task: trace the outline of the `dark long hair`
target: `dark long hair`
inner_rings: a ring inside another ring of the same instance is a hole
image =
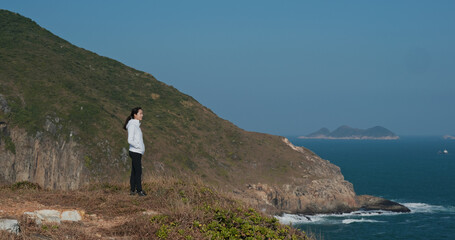
[[[131,113],[127,118],[124,124],[123,129],[126,130],[128,129],[126,127],[128,123],[131,119],[134,119],[134,115],[137,114],[138,114],[139,110],[143,110],[142,109],[141,107],[135,107],[137,108],[133,108],[131,111]]]

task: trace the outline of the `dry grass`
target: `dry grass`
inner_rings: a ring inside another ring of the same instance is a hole
[[[5,186],[0,189],[0,216],[4,217],[9,216],[19,219],[22,233],[19,237],[0,231],[0,239],[212,239],[223,239],[222,234],[236,234],[237,229],[247,224],[252,227],[249,232],[238,231],[238,236],[230,239],[268,239],[263,232],[270,229],[280,234],[280,239],[307,239],[306,235],[301,231],[278,224],[272,219],[252,209],[239,200],[205,185],[199,180],[183,181],[179,179],[170,177],[157,177],[144,184],[143,189],[149,194],[145,197],[130,196],[128,185],[96,184],[77,191],[50,191],[34,188],[27,184],[9,186]],[[37,209],[54,209],[58,210],[73,209],[82,210],[86,213],[83,221],[75,223],[65,222],[59,225],[37,225],[20,213]],[[250,218],[254,220],[256,225],[251,222]],[[228,228],[231,220],[233,225]]]

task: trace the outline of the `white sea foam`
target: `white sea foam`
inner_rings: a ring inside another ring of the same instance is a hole
[[[281,216],[275,216],[279,221],[280,222],[284,224],[304,223],[316,222],[316,219],[312,219],[308,216],[291,214],[284,214]]]
[[[359,210],[360,211],[356,211],[349,213],[339,215],[342,217],[351,216],[382,216],[393,215],[402,214],[400,213],[394,212],[382,210],[373,210],[369,211]]]
[[[401,203],[405,206],[411,210],[411,213],[445,213],[443,212],[451,213],[455,213],[455,207],[453,206],[446,206],[432,205],[424,203]]]
[[[380,210],[374,211],[364,211],[360,210],[355,212],[340,214],[329,214],[307,215],[284,214],[281,216],[275,216],[281,223],[286,224],[348,224],[356,222],[369,222],[373,223],[378,222],[384,222],[365,218],[373,218],[381,216],[391,216],[396,215],[407,214],[409,213],[398,213],[387,211]],[[414,213],[441,213],[445,212],[450,213],[455,213],[455,207],[451,206],[444,206],[432,205],[424,203],[400,203],[407,207],[411,210],[411,214]]]
[[[370,217],[389,215],[395,215],[399,213],[395,213],[386,211],[355,211],[355,212],[339,214],[329,214],[307,215],[284,214],[281,216],[275,216],[281,223],[286,224],[339,224],[343,223],[347,224],[351,223],[348,221],[363,222],[380,222],[373,220],[365,220],[363,217]],[[356,219],[358,216],[363,218],[361,219]]]
[[[343,225],[344,224],[348,224],[361,222],[364,223],[362,222],[374,223],[383,222],[385,221],[370,220],[362,218],[360,219],[346,219],[342,220]]]

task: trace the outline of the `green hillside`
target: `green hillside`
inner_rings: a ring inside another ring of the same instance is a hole
[[[125,150],[128,146],[122,124],[132,108],[140,105],[144,110],[144,119],[142,123],[146,152],[143,161],[145,168],[145,177],[155,174],[186,175],[196,175],[211,183],[229,183],[235,186],[253,181],[267,183],[285,182],[292,177],[289,160],[302,158],[299,153],[293,151],[283,143],[280,137],[243,131],[229,122],[218,117],[209,109],[199,104],[196,100],[157,80],[150,74],[136,70],[121,63],[75,46],[44,29],[31,20],[9,11],[0,10],[0,93],[4,95],[11,110],[8,114],[2,113],[0,121],[6,121],[10,125],[25,129],[30,136],[48,135],[59,141],[69,141],[71,138],[78,143],[86,169],[94,181],[127,181],[129,174],[129,161],[125,156]]]

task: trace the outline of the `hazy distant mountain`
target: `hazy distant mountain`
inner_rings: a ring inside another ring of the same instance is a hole
[[[330,133],[329,129],[325,128],[321,128],[321,129],[307,136],[308,137],[316,138],[321,137],[327,136],[331,134]]]
[[[302,136],[298,138],[324,139],[385,139],[398,139],[399,137],[395,134],[389,130],[385,128],[380,126],[376,126],[371,128],[366,129],[362,129],[352,128],[348,126],[344,125],[331,132],[326,128],[322,128],[319,130],[306,136]]]

